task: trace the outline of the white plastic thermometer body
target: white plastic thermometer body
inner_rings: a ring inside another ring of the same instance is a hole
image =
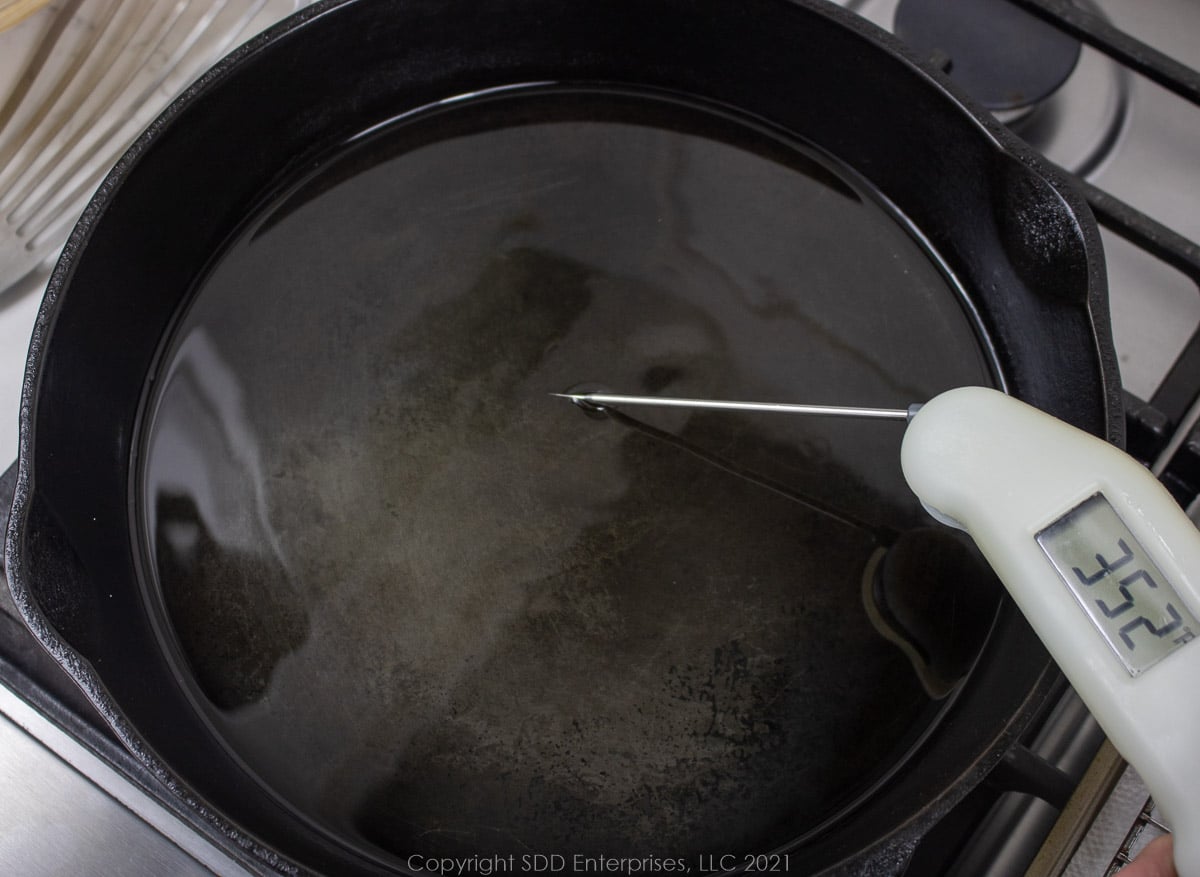
[[[969,532],[1045,645],[1122,755],[1137,769],[1175,832],[1175,859],[1181,877],[1200,877],[1200,640],[1200,532],[1155,478],[1141,465],[1111,445],[998,391],[968,386],[942,393],[919,410],[908,426],[902,445],[902,470],[912,490],[936,516]]]

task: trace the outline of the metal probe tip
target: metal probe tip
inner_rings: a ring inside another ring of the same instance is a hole
[[[601,406],[592,401],[591,394],[553,393],[549,394],[555,397],[567,399],[579,406],[585,406],[592,410],[599,410]]]

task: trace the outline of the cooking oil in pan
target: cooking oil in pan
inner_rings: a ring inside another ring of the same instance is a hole
[[[144,538],[169,641],[206,717],[247,769],[320,829],[388,862],[414,855],[534,853],[684,856],[769,851],[803,835],[883,778],[939,713],[904,651],[878,634],[862,604],[864,571],[884,546],[923,521],[896,464],[902,427],[681,411],[638,414],[650,426],[757,474],[749,480],[616,420],[590,420],[547,394],[592,379],[636,393],[903,406],[954,385],[991,383],[992,370],[956,292],[899,220],[831,160],[742,120],[663,97],[543,89],[457,102],[403,119],[339,151],[264,207],[213,265],[175,331],[143,433]],[[846,513],[857,527],[762,487],[765,478]],[[986,623],[956,647],[968,658],[981,647]],[[987,621],[991,592],[959,587],[955,594],[983,593],[973,613]]]

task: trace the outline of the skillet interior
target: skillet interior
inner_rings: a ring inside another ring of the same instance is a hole
[[[760,853],[786,845],[878,782],[942,713],[898,650],[871,626],[861,594],[874,555],[925,518],[898,473],[900,426],[637,412],[640,420],[749,471],[741,477],[623,421],[596,422],[548,393],[596,376],[623,390],[686,396],[846,399],[900,407],[955,385],[987,383],[993,374],[957,291],[904,227],[844,169],[729,116],[665,100],[596,91],[532,89],[429,109],[329,160],[250,223],[203,280],[162,361],[143,431],[141,494],[150,604],[162,608],[161,635],[221,739],[288,804],[336,834],[396,854],[623,853]],[[982,649],[999,596],[978,562],[957,573],[934,611],[959,619],[935,649],[960,677]],[[962,551],[950,538],[927,549]],[[898,306],[876,306],[884,287]],[[847,520],[804,504],[811,497]]]

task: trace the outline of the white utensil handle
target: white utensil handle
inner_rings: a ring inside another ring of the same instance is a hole
[[[1120,752],[1137,769],[1175,832],[1175,861],[1181,877],[1200,877],[1200,642],[1191,642],[1200,632],[1200,532],[1165,489],[1142,465],[1111,445],[995,390],[968,386],[943,393],[922,407],[909,424],[902,445],[902,470],[912,490],[937,517],[970,533],[1038,635]]]

